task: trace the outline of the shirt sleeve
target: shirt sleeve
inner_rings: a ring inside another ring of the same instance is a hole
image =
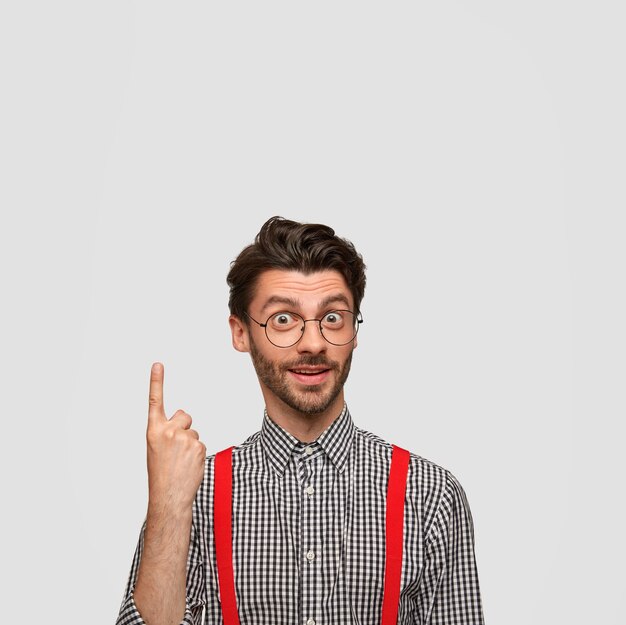
[[[206,600],[206,592],[205,575],[200,548],[200,543],[196,528],[195,522],[192,521],[190,540],[190,545],[187,564],[186,593],[186,603],[184,616],[180,625],[201,625],[202,613]],[[144,536],[147,518],[143,524],[133,559],[126,589],[115,625],[146,625],[135,604],[133,595],[143,548]]]
[[[465,493],[459,482],[450,472],[446,470],[446,482],[437,511],[426,540],[423,582],[420,589],[419,609],[421,618],[420,622],[426,625],[484,625],[483,614],[474,548],[474,529],[470,510]]]

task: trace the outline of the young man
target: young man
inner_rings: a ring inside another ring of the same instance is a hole
[[[299,223],[275,217],[266,222],[253,243],[241,252],[228,273],[231,339],[236,350],[251,353],[266,407],[261,429],[240,445],[208,457],[188,414],[179,409],[168,421],[163,408],[163,365],[152,365],[147,438],[148,450],[149,502],[117,624],[338,625],[483,624],[483,618],[475,556],[472,518],[463,489],[450,471],[355,426],[343,397],[361,318],[359,310],[365,287],[365,265],[352,244],[324,225]]]

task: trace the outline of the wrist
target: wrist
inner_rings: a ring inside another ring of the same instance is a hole
[[[161,519],[165,518],[172,519],[179,521],[183,521],[192,518],[193,504],[176,501],[169,498],[149,497],[147,516],[151,519]]]

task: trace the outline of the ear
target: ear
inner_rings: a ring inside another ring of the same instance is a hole
[[[231,330],[233,347],[238,351],[243,352],[249,352],[249,329],[241,319],[235,315],[231,314],[228,319]]]

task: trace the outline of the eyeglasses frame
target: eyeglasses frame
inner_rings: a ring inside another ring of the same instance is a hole
[[[360,325],[364,321],[360,311],[355,312],[347,309],[334,309],[325,313],[324,317],[320,319],[304,319],[300,314],[286,310],[282,310],[269,315],[265,323],[260,323],[255,319],[246,311],[243,312],[253,321],[265,330],[265,334],[268,341],[273,345],[281,349],[285,349],[295,346],[303,337],[306,323],[310,321],[318,321],[320,333],[326,342],[334,346],[346,346],[356,338]],[[296,316],[303,320],[303,325],[301,329],[301,334],[298,340],[287,346],[278,345],[272,342],[267,333],[267,326],[271,318],[281,313],[288,313]],[[332,343],[324,334],[322,328],[322,321],[325,316],[334,312],[348,312],[355,316],[356,323],[354,336],[348,342],[341,344]]]

